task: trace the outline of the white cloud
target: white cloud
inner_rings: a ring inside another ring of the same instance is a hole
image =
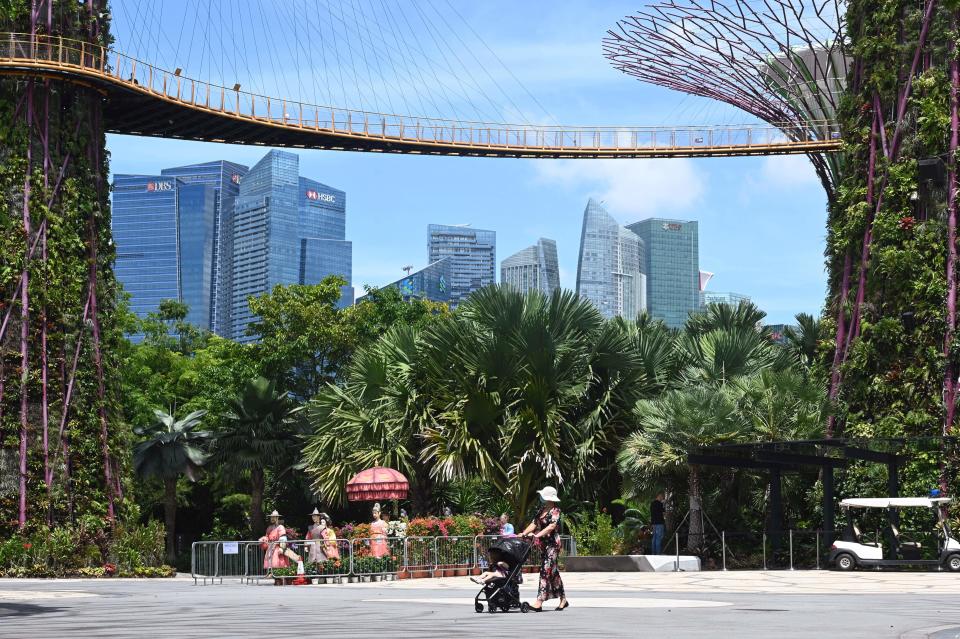
[[[819,179],[816,174],[813,165],[805,155],[781,155],[779,156],[769,156],[764,159],[760,174],[762,185],[786,188],[803,187],[819,184]]]
[[[567,160],[539,161],[535,163],[538,179],[549,184],[556,184],[569,189],[585,190],[606,203],[611,213],[618,217],[642,215],[664,215],[670,212],[690,209],[700,201],[705,189],[705,178],[692,161],[685,159],[666,159],[662,160],[595,160],[589,161]]]

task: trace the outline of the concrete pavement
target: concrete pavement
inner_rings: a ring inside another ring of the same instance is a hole
[[[398,636],[405,637],[438,637],[513,636],[705,638],[806,637],[954,639],[960,635],[960,576],[942,573],[838,572],[580,573],[563,575],[571,606],[566,611],[554,613],[555,601],[548,604],[544,613],[475,614],[472,599],[478,588],[465,578],[290,587],[229,583],[194,587],[192,579],[154,580],[0,580],[0,637],[23,639],[55,637],[298,637],[317,633],[342,637]],[[530,575],[520,591],[525,600],[535,597],[536,575]]]

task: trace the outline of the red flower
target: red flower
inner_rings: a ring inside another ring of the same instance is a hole
[[[905,216],[900,219],[899,226],[903,231],[908,231],[912,229],[916,222],[915,218],[912,216]]]
[[[28,542],[29,543],[24,543],[23,546],[24,549],[28,549],[32,548],[32,544]]]
[[[116,565],[111,563],[106,563],[103,567],[105,573],[109,576],[113,576],[116,572]]]

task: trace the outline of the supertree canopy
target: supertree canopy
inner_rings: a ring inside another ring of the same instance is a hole
[[[27,74],[0,76],[0,187],[4,208],[0,222],[0,537],[13,528],[62,522],[88,515],[112,522],[122,499],[128,454],[124,454],[125,438],[116,423],[116,359],[122,338],[117,317],[118,289],[112,272],[113,248],[110,236],[108,168],[103,121],[103,97],[89,85],[53,76],[41,77]],[[0,4],[0,32],[28,35],[28,43],[40,56],[58,36],[94,44],[83,55],[92,56],[109,44],[106,0],[14,0]],[[6,47],[23,46],[24,38],[0,38],[0,56]]]
[[[839,0],[728,0],[724,1],[672,0],[649,5],[642,13],[623,19],[604,41],[604,54],[616,68],[643,81],[668,88],[725,102],[780,128],[788,138],[797,140],[822,139],[835,134],[835,117],[848,72],[848,57],[843,36],[844,10]],[[815,154],[810,157],[831,199],[840,167],[840,155]]]
[[[811,156],[829,197],[826,256],[829,279],[823,322],[834,339],[822,342],[821,378],[835,407],[825,434],[869,438],[885,437],[945,447],[954,428],[960,359],[957,339],[957,152],[960,141],[958,43],[960,39],[960,0],[671,0],[650,5],[641,15],[624,19],[605,41],[606,54],[616,67],[646,82],[725,102],[778,126],[789,136],[802,137],[816,132],[824,119],[834,123],[843,140],[841,153]],[[904,471],[904,485],[927,489],[937,477],[944,487],[952,478],[944,455],[920,455]]]

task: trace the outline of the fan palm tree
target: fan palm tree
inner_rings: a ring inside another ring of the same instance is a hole
[[[827,337],[822,329],[820,321],[811,315],[804,313],[800,313],[795,316],[797,327],[786,327],[785,335],[789,348],[805,371],[809,371],[816,362],[818,343]]]
[[[259,376],[247,382],[238,394],[227,401],[228,410],[222,417],[224,423],[223,428],[216,436],[213,448],[213,460],[230,475],[248,477],[250,482],[250,529],[254,534],[264,527],[263,503],[265,479],[267,470],[287,467],[293,463],[300,439],[300,430],[292,417],[299,409],[288,394],[279,390],[276,382]]]
[[[172,564],[175,560],[175,534],[178,478],[183,475],[195,482],[207,456],[202,449],[202,443],[211,436],[209,432],[197,430],[206,411],[196,411],[179,420],[159,409],[154,409],[155,421],[147,426],[134,427],[134,434],[146,438],[135,446],[133,454],[134,471],[142,478],[155,477],[163,481],[167,561]]]
[[[568,291],[559,291],[548,298],[536,292],[525,294],[499,287],[489,287],[474,294],[454,316],[429,328],[424,334],[424,391],[431,399],[431,420],[422,433],[426,443],[421,456],[441,482],[478,474],[508,495],[515,518],[524,516],[531,505],[538,482],[547,480],[571,486],[602,466],[604,450],[615,449],[632,418],[630,411],[641,386],[640,368],[635,346],[620,325],[604,321],[594,306]]]
[[[430,501],[429,475],[418,462],[419,428],[427,419],[425,405],[414,381],[418,368],[418,330],[408,326],[395,326],[371,345],[357,351],[342,375],[341,385],[328,385],[306,406],[306,420],[312,432],[303,453],[303,465],[313,481],[313,490],[331,503],[343,504],[346,482],[357,472],[373,466],[387,466],[403,472],[410,480],[414,513],[426,512]]]
[[[695,554],[703,548],[703,532],[701,472],[698,466],[687,464],[688,453],[692,448],[742,440],[746,435],[737,413],[733,395],[729,388],[701,385],[679,390],[670,391],[658,399],[641,401],[636,405],[635,414],[639,429],[625,440],[618,458],[621,471],[635,486],[653,488],[667,482],[676,484],[686,479],[689,502],[687,549]]]

